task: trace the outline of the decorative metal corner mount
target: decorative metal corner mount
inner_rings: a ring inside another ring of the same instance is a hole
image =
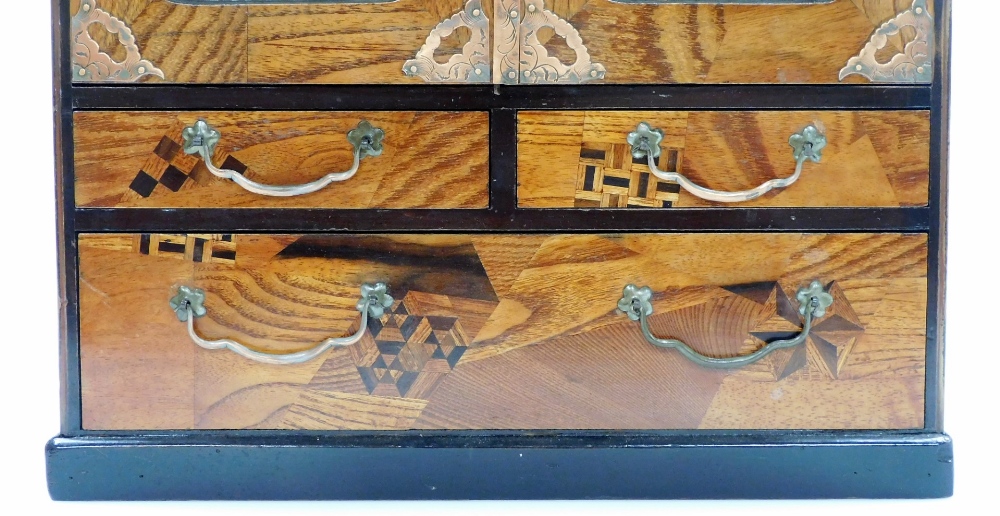
[[[490,53],[489,20],[482,6],[481,0],[469,0],[463,10],[438,24],[430,33],[424,44],[418,51],[415,57],[405,62],[403,72],[406,76],[423,78],[427,82],[437,83],[444,82],[491,82],[489,51]],[[467,27],[471,32],[471,38],[464,46],[461,54],[452,55],[445,64],[438,63],[434,58],[434,52],[441,46],[442,39],[452,34],[459,27]]]
[[[72,57],[73,80],[93,82],[101,81],[118,82],[134,82],[145,76],[151,75],[165,79],[163,72],[149,61],[142,58],[134,36],[130,28],[121,20],[98,8],[96,0],[81,0],[80,9],[71,21],[71,39],[73,44]],[[117,62],[107,53],[102,51],[97,43],[88,32],[89,26],[98,23],[109,32],[116,35],[126,51],[125,61]]]
[[[544,0],[524,0],[526,12],[520,25],[521,64],[519,82],[540,84],[563,83],[580,83],[604,79],[607,70],[602,64],[592,62],[589,53],[579,33],[570,23],[544,8]],[[549,56],[548,52],[537,36],[538,30],[544,27],[552,28],[558,36],[565,38],[567,45],[576,52],[576,61],[570,65],[566,65],[553,56]],[[520,14],[512,10],[509,15],[514,18]]]
[[[927,0],[914,0],[911,8],[900,13],[877,29],[859,55],[850,59],[838,76],[841,81],[851,75],[861,75],[874,82],[919,83],[930,82],[933,78],[934,20],[927,8]],[[905,44],[903,52],[896,55],[886,63],[879,63],[875,55],[888,44],[890,36],[900,34],[903,27],[912,27],[916,33],[913,40]]]

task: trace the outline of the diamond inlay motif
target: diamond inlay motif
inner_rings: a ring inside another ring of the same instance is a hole
[[[814,321],[813,328],[804,346],[775,352],[764,360],[769,366],[776,380],[781,380],[795,374],[819,374],[831,379],[838,379],[849,354],[864,331],[864,327],[838,284],[834,282],[827,286],[835,301],[823,318]],[[725,287],[729,291],[763,305],[761,320],[749,331],[756,348],[775,340],[791,338],[801,332],[802,322],[797,305],[777,281]]]
[[[408,296],[397,302],[379,319],[371,321],[368,333],[352,352],[359,373],[369,393],[375,395],[396,397],[421,398],[429,394],[445,375],[453,370],[468,347],[469,340],[458,317],[414,315],[407,307],[408,300],[412,305],[412,297]]]

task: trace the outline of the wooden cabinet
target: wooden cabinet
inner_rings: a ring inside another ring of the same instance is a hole
[[[60,236],[62,428],[46,449],[50,490],[55,499],[239,499],[912,498],[949,496],[952,491],[952,444],[943,422],[943,301],[949,86],[949,1],[937,0],[66,0],[54,12],[58,191]]]

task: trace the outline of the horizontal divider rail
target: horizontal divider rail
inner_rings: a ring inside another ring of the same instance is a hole
[[[468,85],[452,86],[429,85],[409,86],[366,85],[233,85],[72,85],[70,107],[75,110],[397,110],[405,111],[448,110],[475,111],[502,109],[525,110],[574,109],[746,110],[921,110],[933,107],[931,85],[596,85],[574,86],[489,86]]]

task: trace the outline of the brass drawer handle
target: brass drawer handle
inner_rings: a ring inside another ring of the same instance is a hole
[[[822,157],[822,150],[827,144],[826,136],[814,125],[809,125],[799,133],[794,134],[789,138],[789,143],[793,149],[796,165],[794,173],[789,177],[770,180],[753,189],[731,192],[712,190],[696,184],[679,172],[667,172],[659,169],[656,160],[661,154],[660,144],[664,137],[663,131],[652,127],[645,121],[637,126],[636,130],[628,134],[627,141],[632,147],[632,156],[637,159],[647,158],[650,172],[659,179],[678,183],[685,190],[698,197],[709,201],[722,202],[740,202],[752,200],[774,189],[788,187],[797,181],[801,175],[804,163],[808,161],[819,163]]]
[[[648,286],[640,288],[633,284],[627,285],[623,290],[623,297],[618,303],[618,309],[634,321],[639,321],[644,338],[654,346],[670,349],[676,349],[684,356],[693,362],[704,367],[724,369],[739,368],[756,362],[777,350],[794,347],[804,343],[811,332],[813,319],[823,317],[828,309],[833,303],[833,297],[819,281],[813,281],[810,286],[799,290],[796,297],[800,305],[799,312],[803,317],[802,333],[793,338],[771,342],[749,355],[726,358],[709,357],[698,352],[680,340],[659,338],[653,335],[648,325],[648,316],[653,315],[653,307],[651,303],[652,291]]]
[[[241,356],[259,362],[276,365],[297,364],[306,362],[315,358],[330,348],[350,346],[359,342],[367,329],[369,318],[381,318],[386,308],[392,306],[394,299],[388,295],[385,283],[362,284],[360,291],[362,296],[355,307],[362,315],[357,333],[346,337],[326,339],[311,349],[289,354],[271,354],[253,350],[244,345],[230,339],[206,340],[199,336],[194,327],[194,320],[208,314],[204,304],[206,295],[203,290],[182,285],[170,300],[170,306],[180,321],[187,322],[187,327],[190,338],[200,347],[211,350],[228,349]]]
[[[357,127],[347,133],[347,138],[354,149],[353,165],[348,171],[330,173],[312,182],[299,185],[266,185],[250,180],[237,171],[218,168],[211,162],[216,147],[222,135],[204,120],[200,120],[184,129],[182,135],[184,142],[183,149],[186,154],[198,154],[212,174],[223,179],[230,179],[248,191],[267,196],[288,197],[302,195],[318,191],[332,183],[348,180],[357,173],[362,159],[369,156],[376,157],[382,154],[384,131],[371,125],[368,121],[362,120]]]

